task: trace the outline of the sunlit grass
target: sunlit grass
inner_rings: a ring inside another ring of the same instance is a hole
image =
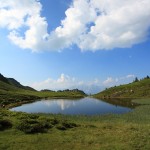
[[[121,150],[125,149],[136,150],[134,149],[141,150],[150,150],[150,105],[141,105],[137,107],[132,111],[126,114],[112,114],[95,116],[89,117],[91,116],[82,116],[78,115],[74,116],[65,115],[39,114],[28,114],[24,113],[12,112],[2,109],[0,112],[0,118],[8,119],[13,123],[13,127],[0,132],[0,149],[6,149],[10,150],[15,149],[29,150],[27,149],[37,150],[43,149],[47,150],[51,149],[66,150],[74,149],[78,150],[82,149],[93,150],[105,150],[116,149]],[[29,118],[34,122],[38,120],[44,122],[49,120],[49,124],[54,124],[48,128],[46,132],[42,133],[26,134],[22,131],[17,129],[16,126],[22,119],[26,119]],[[58,127],[64,126],[63,122],[68,122],[71,126],[71,124],[75,124],[78,126],[71,128],[66,128],[66,130],[61,130]],[[146,104],[149,104],[150,99],[134,100],[134,102],[138,102]],[[50,122],[54,121],[55,123]]]
[[[107,89],[102,92],[99,93],[95,95],[94,96],[98,98],[149,98],[150,96],[150,79],[144,79],[140,80],[140,81],[127,84],[113,87]]]

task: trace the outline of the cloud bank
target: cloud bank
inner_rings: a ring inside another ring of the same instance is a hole
[[[68,89],[75,89],[77,88],[86,92],[87,93],[94,93],[99,91],[100,89],[101,91],[101,86],[100,81],[96,79],[92,81],[89,81],[89,82],[76,79],[75,77],[71,77],[62,73],[58,79],[55,79],[49,78],[45,80],[40,82],[36,82],[30,85],[32,87],[38,90],[46,89],[55,90],[53,91]]]
[[[60,26],[59,26],[48,34],[48,29],[51,23],[47,21],[45,17],[41,16],[42,6],[41,2],[38,0],[0,0],[0,28],[4,28],[8,29],[9,33],[8,37],[13,43],[21,48],[25,49],[29,49],[36,52],[43,51],[61,51],[65,48],[69,48],[73,45],[77,45],[82,51],[91,50],[89,51],[105,50],[109,50],[115,48],[123,48],[130,47],[143,41],[147,40],[148,36],[148,31],[150,27],[150,0],[73,0],[71,5],[65,12],[66,17],[62,20]]]
[[[71,77],[67,75],[63,74],[62,73],[58,79],[55,79],[49,78],[45,80],[40,82],[36,82],[30,85],[32,87],[38,90],[46,89],[55,90],[53,91],[68,89],[73,89],[77,88],[84,91],[89,94],[91,93],[93,94],[103,90],[107,87],[109,87],[113,86],[127,83],[132,82],[135,77],[134,75],[129,75],[122,77],[115,78],[109,77],[106,80],[102,81],[98,80],[100,79],[95,79],[91,81],[86,82],[88,81],[79,80],[74,77]]]

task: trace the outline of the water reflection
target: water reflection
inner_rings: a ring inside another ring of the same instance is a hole
[[[43,102],[46,106],[50,107],[54,105],[58,105],[62,111],[63,110],[64,110],[70,107],[72,107],[76,106],[76,101],[72,100],[71,101],[69,100],[60,99],[58,100],[59,99],[55,100],[51,101],[53,100],[45,100],[47,101],[43,100]]]
[[[132,110],[132,107],[123,106],[122,104],[117,105],[117,104],[116,100],[115,103],[111,101],[111,102],[101,100],[88,97],[80,99],[77,100],[59,99],[44,100],[33,102],[35,103],[26,104],[10,109],[13,111],[19,111],[31,113],[49,113],[58,114],[58,113],[62,114],[79,115],[77,114],[87,115],[91,115],[106,114],[115,113],[119,114],[128,112]]]
[[[117,108],[117,106],[121,106],[131,108],[135,108],[135,107],[139,105],[137,104],[132,102],[133,99],[127,98],[122,99],[118,98],[113,98],[111,99],[100,99],[100,101],[102,101],[107,102],[116,106]]]

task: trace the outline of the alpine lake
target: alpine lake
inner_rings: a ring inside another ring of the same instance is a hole
[[[133,110],[135,106],[133,105],[135,104],[130,102],[132,101],[124,100],[122,103],[122,100],[115,99],[105,100],[98,99],[90,97],[84,97],[86,98],[76,99],[44,99],[36,101],[31,103],[23,104],[20,106],[15,107],[10,109],[12,111],[31,113],[47,113],[56,114],[75,115],[89,115],[87,116],[93,115],[112,114],[121,114],[129,112]]]

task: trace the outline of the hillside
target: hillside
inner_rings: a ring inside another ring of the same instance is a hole
[[[68,90],[58,91],[57,92],[55,91],[47,90],[37,91],[34,89],[30,87],[21,85],[18,81],[12,78],[7,78],[0,74],[0,107],[2,107],[4,105],[17,105],[23,103],[29,102],[44,98],[81,98],[86,96],[86,94],[84,92],[77,89],[72,90],[66,89]]]
[[[9,83],[7,79],[8,78],[5,78],[1,73],[0,75],[0,81],[7,83]]]
[[[39,96],[33,95],[32,92],[36,92],[35,90],[29,87],[29,88],[20,84],[19,82],[12,78],[7,78],[0,74],[0,107],[5,106],[11,104],[12,104],[12,105],[17,103],[17,104],[21,103],[36,100],[34,99],[39,99]]]
[[[131,83],[123,85],[112,87],[101,92],[95,95],[94,96],[94,97],[99,98],[107,98],[105,99],[110,98],[149,98],[150,96],[150,80],[149,78],[145,78],[143,79],[135,82],[135,81]]]
[[[11,89],[13,85],[13,89],[14,87],[17,88],[23,89],[27,90],[36,91],[36,90],[30,87],[21,85],[18,81],[12,78],[8,78],[4,77],[1,73],[0,75],[0,79],[1,85],[0,83],[0,89],[4,89],[2,88],[6,87],[8,88],[4,88],[8,90],[10,87]],[[4,87],[2,85],[1,87],[2,82],[6,83]]]

